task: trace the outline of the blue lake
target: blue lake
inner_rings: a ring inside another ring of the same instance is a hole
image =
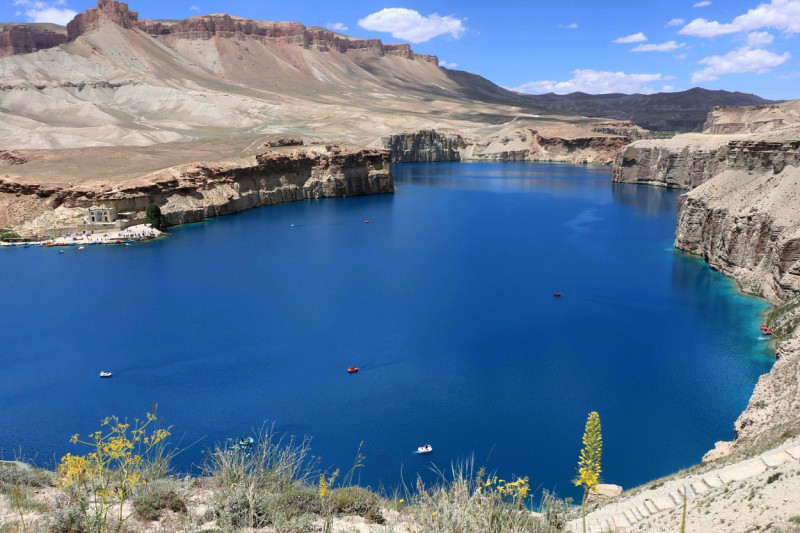
[[[393,486],[429,473],[432,462],[442,468],[469,456],[502,476],[529,475],[533,484],[570,496],[587,412],[599,411],[604,436],[603,479],[628,488],[695,463],[716,441],[733,438],[732,423],[744,408],[758,378],[773,362],[769,343],[757,333],[765,302],[738,294],[735,285],[696,259],[672,250],[679,191],[610,182],[609,168],[516,162],[395,165],[396,195],[311,201],[268,207],[174,229],[167,239],[128,247],[69,248],[62,256],[52,249],[0,249],[3,292],[0,313],[0,448],[5,459],[21,453],[43,465],[75,448],[67,442],[72,434],[94,432],[105,415],[142,416],[153,403],[184,445],[201,440],[178,457],[178,466],[194,472],[208,446],[273,421],[278,432],[313,436],[312,448],[323,464],[349,469],[360,442],[367,460],[359,473],[362,484]],[[412,451],[430,441],[434,453],[418,456]],[[114,371],[113,379],[98,379],[101,368]],[[360,366],[359,374],[347,374],[350,365]]]

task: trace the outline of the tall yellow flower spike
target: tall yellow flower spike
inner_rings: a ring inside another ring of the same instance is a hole
[[[602,447],[602,438],[600,421],[598,413],[593,411],[588,416],[582,441],[583,445],[578,464],[578,475],[573,481],[574,484],[584,488],[584,492],[582,506],[583,530],[586,531],[585,518],[585,504],[588,493],[591,490],[600,482]]]

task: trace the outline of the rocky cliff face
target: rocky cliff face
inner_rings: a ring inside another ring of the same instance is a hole
[[[454,130],[420,130],[413,132],[407,132],[391,135],[382,139],[382,146],[391,151],[393,162],[417,162],[456,161],[461,160],[468,146],[472,141],[464,138],[461,134]]]
[[[779,104],[747,106],[717,106],[709,113],[703,129],[705,133],[714,134],[726,134],[767,132],[800,122],[800,101],[794,100]]]
[[[15,212],[14,206],[23,204],[28,213],[37,211],[41,216],[31,221],[4,220],[2,225],[11,226],[23,235],[42,234],[54,224],[65,226],[78,223],[88,207],[100,203],[116,208],[120,212],[142,212],[149,202],[160,204],[167,226],[202,221],[209,217],[224,215],[260,206],[307,199],[389,193],[395,191],[388,151],[332,146],[323,147],[289,148],[271,150],[252,157],[200,164],[189,164],[169,168],[112,186],[96,187],[87,184],[65,187],[21,183],[6,179],[0,180],[0,202],[8,213]],[[40,204],[33,208],[31,202]]]
[[[89,9],[86,12],[78,14],[73,20],[68,23],[67,28],[68,37],[69,41],[73,41],[80,36],[97,29],[105,22],[110,22],[127,29],[132,29],[137,25],[138,19],[138,13],[128,9],[128,4],[111,0],[98,0],[98,7]]]
[[[677,136],[669,141],[645,141],[633,143],[623,149],[617,157],[613,169],[613,180],[617,182],[640,183],[678,188],[693,189],[721,172],[731,169],[746,170],[771,169],[779,173],[787,164],[796,166],[800,160],[798,153],[798,140],[765,140],[696,134]]]
[[[701,256],[714,268],[736,279],[745,290],[782,305],[767,321],[784,339],[777,347],[778,361],[769,373],[761,377],[748,407],[735,423],[737,440],[733,443],[720,443],[704,460],[710,460],[741,450],[773,443],[788,431],[795,431],[800,423],[800,332],[797,328],[800,319],[800,212],[800,127],[786,127],[769,133],[726,135],[691,134],[678,136],[667,141],[638,141],[625,148],[614,163],[613,176],[614,181],[653,184],[692,190],[680,198],[675,244],[678,249]]]
[[[504,161],[527,160],[543,160],[564,162],[610,164],[621,149],[631,141],[631,137],[646,136],[647,132],[629,123],[599,123],[590,131],[598,131],[596,136],[564,136],[544,133],[531,128],[510,126],[485,137],[467,136],[455,130],[422,130],[395,134],[381,139],[381,146],[392,151],[392,160],[396,162],[419,162],[473,160],[500,160]]]
[[[21,24],[2,24],[0,28],[0,57],[4,57],[19,54],[29,53],[54,47],[67,42],[67,35],[63,28],[53,25]]]
[[[651,132],[638,126],[634,123],[630,121],[611,121],[609,122],[599,122],[592,124],[592,131],[605,134],[626,137],[630,142],[641,140],[651,139]]]
[[[792,164],[762,164],[759,157],[752,158],[757,164],[751,169],[725,170],[680,198],[675,244],[676,248],[701,256],[714,268],[738,280],[746,291],[763,296],[779,306],[765,321],[781,335],[776,351],[777,361],[769,373],[761,377],[746,409],[734,424],[736,439],[733,444],[721,443],[704,460],[709,460],[738,450],[771,445],[796,431],[800,424],[800,333],[797,326],[800,321],[797,311],[800,301],[800,172],[796,159]]]

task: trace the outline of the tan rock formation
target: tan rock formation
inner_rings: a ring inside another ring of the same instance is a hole
[[[622,495],[623,489],[621,486],[613,484],[598,484],[588,492],[586,502],[589,504],[599,503],[616,497]]]
[[[98,29],[105,22],[116,24],[124,28],[129,29],[136,27],[138,19],[138,13],[129,10],[127,3],[119,2],[112,0],[98,0],[98,4],[97,8],[92,8],[83,13],[78,14],[73,20],[68,23],[67,28],[68,40],[73,41],[82,35]]]
[[[5,178],[0,181],[0,226],[11,227],[24,235],[43,234],[54,227],[76,225],[85,215],[85,208],[98,202],[121,211],[143,212],[149,202],[160,204],[167,226],[201,221],[207,218],[236,212],[255,207],[305,199],[387,193],[394,191],[388,151],[330,145],[301,148],[279,148],[240,158],[185,164],[153,172],[131,179],[123,179],[114,183],[40,184]]]
[[[381,146],[392,151],[394,162],[458,161],[463,160],[540,160],[579,163],[610,164],[624,146],[630,143],[633,137],[646,136],[647,132],[629,123],[594,123],[579,131],[572,131],[568,128],[546,128],[541,131],[526,126],[524,120],[487,135],[467,135],[453,129],[424,130],[403,132],[384,137],[381,141]]]
[[[689,189],[694,188],[726,170],[751,170],[770,169],[778,173],[786,165],[796,166],[800,160],[798,149],[800,145],[800,135],[796,128],[785,128],[767,135],[724,135],[690,134],[679,135],[667,141],[661,140],[637,141],[625,147],[617,156],[612,173],[612,179],[618,182],[639,183]]]
[[[779,104],[769,105],[743,106],[717,106],[709,114],[704,127],[704,132],[711,134],[728,134],[766,132],[790,125],[800,123],[800,101],[794,100]]]
[[[651,135],[650,131],[642,128],[630,121],[609,121],[605,122],[597,122],[592,124],[591,127],[594,132],[625,137],[631,141],[650,139]]]
[[[52,24],[0,24],[0,58],[17,54],[24,54],[55,47],[67,41],[67,35],[63,27]]]

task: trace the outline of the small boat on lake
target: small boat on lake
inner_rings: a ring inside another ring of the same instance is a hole
[[[554,292],[553,295],[555,297],[560,297],[563,295],[559,292]]]
[[[359,367],[352,366],[348,368],[348,373],[356,373],[359,371]]]
[[[432,452],[433,450],[432,446],[429,444],[425,444],[424,446],[420,446],[417,450],[418,454],[427,454]]]
[[[112,372],[108,371],[102,371],[98,374],[102,378],[109,378],[112,376]]]
[[[249,447],[253,445],[254,444],[254,440],[252,436],[251,437],[245,438],[241,437],[238,441],[239,446],[244,447]]]

